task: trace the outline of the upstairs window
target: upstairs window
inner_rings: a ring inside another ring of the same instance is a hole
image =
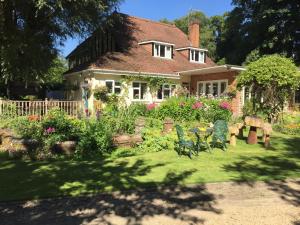
[[[154,54],[152,54],[156,57],[171,59],[172,57],[172,46],[163,44],[155,43],[154,44]]]
[[[121,92],[121,83],[118,81],[111,80],[107,80],[106,79],[105,84],[108,90],[108,93],[113,94],[117,94],[118,96]]]
[[[191,49],[190,52],[190,61],[193,62],[201,63],[205,63],[205,53],[206,52],[202,51]]]

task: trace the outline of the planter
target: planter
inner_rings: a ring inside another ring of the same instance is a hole
[[[146,122],[144,117],[138,117],[135,122],[135,134],[141,134],[143,129],[144,129]]]
[[[65,142],[60,142],[55,144],[52,149],[55,153],[63,154],[69,156],[73,155],[76,149],[77,142],[75,141],[63,141]]]
[[[116,147],[127,147],[129,148],[141,143],[142,143],[143,140],[141,135],[137,134],[133,135],[129,135],[123,134],[125,135],[117,135],[113,136],[113,146]]]
[[[163,129],[163,133],[169,133],[173,130],[174,124],[174,123],[173,119],[169,118],[167,118],[164,120]]]

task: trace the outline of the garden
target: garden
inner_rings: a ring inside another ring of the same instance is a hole
[[[1,149],[0,154],[0,200],[10,200],[65,196],[77,196],[112,191],[171,185],[181,185],[228,181],[248,181],[296,178],[300,176],[300,152],[298,147],[300,143],[299,112],[284,112],[279,108],[269,108],[278,97],[283,105],[286,100],[281,96],[275,96],[278,92],[267,95],[275,97],[261,104],[261,96],[265,90],[258,86],[251,86],[255,94],[244,107],[242,117],[232,117],[231,100],[228,96],[222,98],[182,96],[171,97],[159,104],[152,103],[148,104],[137,103],[126,106],[120,104],[118,97],[113,95],[107,96],[106,106],[92,116],[70,116],[60,108],[53,108],[44,115],[17,116],[12,113],[1,115],[0,122]],[[248,73],[244,72],[238,83],[246,86]]]

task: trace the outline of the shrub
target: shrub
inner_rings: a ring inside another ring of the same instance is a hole
[[[102,154],[110,152],[112,148],[112,133],[110,128],[108,124],[104,121],[98,121],[93,120],[89,121],[85,121],[85,124],[83,128],[77,148],[75,153],[76,157],[91,157],[97,155],[102,155]]]
[[[152,117],[157,118],[162,120],[169,117],[177,121],[193,121],[195,120],[205,122],[214,122],[221,119],[224,120],[229,121],[232,115],[230,107],[230,103],[226,100],[222,99],[216,99],[202,98],[198,99],[194,98],[177,98],[173,97],[163,102],[160,106],[155,108],[155,109],[150,111],[149,115]]]
[[[98,86],[100,87],[96,87],[94,90],[94,95],[95,99],[100,100],[105,103],[106,102],[109,100],[108,95],[108,88],[105,86]]]
[[[273,126],[273,129],[276,131],[280,132],[284,134],[293,135],[300,135],[300,123],[298,124],[277,124]]]

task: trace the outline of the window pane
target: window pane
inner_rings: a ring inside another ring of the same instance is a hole
[[[212,91],[213,96],[218,96],[218,85],[219,87],[218,83],[213,83],[213,93]]]
[[[204,93],[204,84],[202,83],[198,83],[198,96],[202,96]]]
[[[162,99],[162,85],[157,92],[157,99]]]
[[[115,94],[120,94],[121,92],[121,88],[119,87],[115,87]]]
[[[133,82],[133,87],[139,87],[140,85],[141,84],[137,82]]]
[[[118,81],[115,81],[115,86],[120,87],[121,85],[122,84]]]
[[[139,89],[134,89],[133,92],[133,99],[139,99],[139,95],[140,91]]]
[[[155,50],[154,54],[155,56],[159,56],[159,45],[155,44]]]
[[[163,91],[164,95],[164,98],[169,98],[170,96],[170,89],[164,89],[164,93]]]
[[[169,84],[165,84],[164,87],[165,89],[169,89],[170,87],[170,85]]]
[[[141,83],[141,98],[139,99],[145,99],[147,88],[147,87],[146,83]]]
[[[207,95],[211,94],[211,83],[206,83],[205,88],[205,95]]]
[[[166,57],[171,59],[172,57],[172,51],[170,46],[166,46]]]
[[[225,82],[221,82],[221,93],[219,94],[224,94],[226,90],[227,86],[227,83]]]
[[[204,52],[199,52],[199,56],[200,55],[199,61],[203,63],[204,61]]]
[[[191,60],[194,61],[194,55],[195,51],[193,50],[191,50]]]
[[[160,45],[160,57],[165,57],[165,47],[167,46],[163,45]]]
[[[195,61],[198,62],[199,60],[199,51],[195,51]]]
[[[113,87],[113,82],[111,81],[106,81],[106,86],[108,89],[108,93],[112,93]]]
[[[300,104],[300,90],[297,90],[295,93],[295,102],[296,104]]]

